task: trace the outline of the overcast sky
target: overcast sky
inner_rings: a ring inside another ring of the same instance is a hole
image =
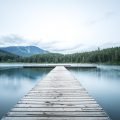
[[[106,47],[120,45],[120,0],[0,0],[0,46],[19,45],[36,45],[42,48],[53,51],[67,51],[74,50],[78,51],[90,49],[98,47]]]

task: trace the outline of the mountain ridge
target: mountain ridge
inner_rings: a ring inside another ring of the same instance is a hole
[[[49,52],[38,47],[34,46],[9,46],[7,47],[0,47],[0,50],[14,54],[19,56],[26,57],[27,57],[38,54],[42,54],[49,53]]]

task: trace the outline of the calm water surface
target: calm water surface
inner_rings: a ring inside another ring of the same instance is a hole
[[[7,112],[18,102],[21,97],[22,97],[38,82],[52,69],[49,68],[0,68],[0,120],[2,116]]]
[[[120,120],[120,66],[99,66],[99,68],[95,69],[79,69],[81,68],[75,69],[70,69],[70,70],[75,77],[79,80],[82,85],[86,88],[90,95],[92,95],[104,109],[108,114],[111,118],[113,120]]]
[[[75,69],[69,69],[76,78],[78,78],[78,79],[82,85],[86,88],[90,95],[92,95],[104,109],[109,115],[112,119],[113,120],[120,120],[120,66],[98,66],[98,68],[96,69],[79,69],[81,68]],[[46,76],[46,74],[52,69],[44,68],[0,68],[0,118],[14,106],[19,100],[22,97],[38,82],[44,77]]]

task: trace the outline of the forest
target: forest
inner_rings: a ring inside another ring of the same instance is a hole
[[[16,62],[33,63],[97,63],[114,64],[120,64],[120,47],[115,47],[113,48],[109,48],[100,50],[98,47],[98,50],[87,52],[78,53],[70,54],[64,54],[52,53],[42,54],[34,55],[30,57],[24,57],[18,56],[11,54],[5,53],[0,51],[0,62]]]

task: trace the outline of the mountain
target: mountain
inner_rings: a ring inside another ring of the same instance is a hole
[[[8,61],[6,62],[14,61],[15,59],[19,59],[19,56],[13,54],[2,50],[0,50],[0,62],[4,62]]]
[[[13,54],[2,50],[0,50],[0,56],[17,56]]]
[[[12,46],[8,47],[1,47],[0,50],[14,54],[20,56],[27,57],[37,54],[44,54],[49,52],[47,51],[46,51],[35,46]]]

